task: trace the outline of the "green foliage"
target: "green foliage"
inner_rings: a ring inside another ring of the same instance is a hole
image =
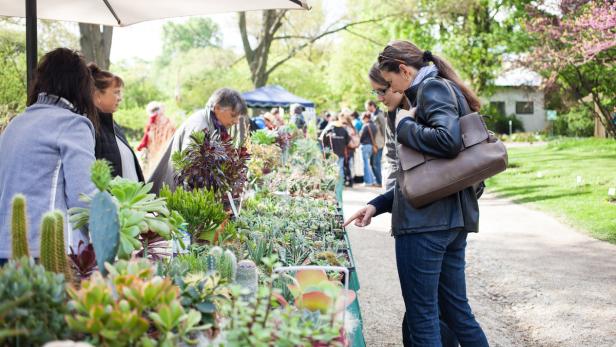
[[[123,95],[122,108],[129,109],[140,108],[144,114],[145,112],[145,107],[150,101],[161,100],[165,98],[165,96],[151,80],[144,77],[132,80],[125,81],[125,87],[123,90]]]
[[[12,259],[18,259],[22,257],[29,257],[27,222],[26,209],[26,198],[22,194],[18,194],[13,197],[11,218],[12,218],[11,230],[12,240]]]
[[[188,224],[188,230],[194,239],[213,241],[217,230],[227,217],[222,205],[218,201],[215,195],[211,190],[201,189],[196,189],[189,192],[185,191],[182,187],[178,187],[174,192],[170,191],[166,185],[159,193],[160,197],[165,199],[168,207],[173,210],[178,212]]]
[[[56,221],[55,226],[54,254],[56,266],[55,272],[64,274],[66,281],[69,282],[72,280],[72,270],[68,263],[68,258],[66,252],[67,249],[64,237],[64,215],[59,209],[53,212]]]
[[[69,331],[63,316],[67,313],[66,302],[65,282],[62,275],[48,272],[40,265],[36,265],[33,259],[23,258],[17,260],[11,260],[0,270],[0,302],[5,303],[16,302],[15,306],[4,312],[4,319],[0,321],[0,329],[19,330],[26,329],[28,333],[20,336],[7,338],[5,342],[11,346],[40,346],[49,341],[67,338]],[[28,295],[32,300],[23,300],[24,295]]]
[[[178,301],[179,290],[170,280],[154,276],[154,271],[146,260],[135,262],[119,261],[116,266],[106,265],[110,275],[110,281],[105,280],[97,271],[88,281],[83,281],[80,289],[69,288],[71,315],[66,315],[66,320],[71,328],[77,332],[84,333],[94,344],[102,346],[173,346],[182,341],[190,342],[190,334],[200,329],[197,325],[201,319],[201,315],[194,310],[185,310]],[[150,336],[157,336],[157,341],[153,340]]]
[[[509,134],[509,121],[513,122],[512,123],[512,132],[523,132],[524,130],[522,121],[518,119],[515,115],[508,115],[510,116],[503,115],[489,109],[484,112],[486,116],[484,118],[487,128],[492,131],[498,134]]]
[[[276,134],[265,129],[261,129],[256,131],[251,135],[251,140],[254,144],[261,145],[271,145],[275,143],[276,143]]]
[[[229,318],[224,329],[226,333],[226,340],[230,346],[267,346],[273,344],[277,346],[300,346],[341,345],[348,343],[341,334],[341,322],[332,315],[325,315],[317,313],[311,314],[287,305],[282,298],[280,290],[273,287],[272,282],[278,279],[278,275],[273,275],[248,301],[241,299],[246,292],[243,287],[232,287],[232,305],[225,305],[223,313]]]
[[[111,195],[113,202],[116,206],[120,227],[120,242],[118,257],[125,259],[129,258],[132,252],[141,248],[140,235],[151,231],[168,241],[179,234],[179,229],[184,220],[178,212],[168,209],[164,199],[157,198],[155,194],[150,193],[152,185],[117,177],[109,182],[110,172],[109,166],[97,161],[93,166],[93,180],[99,189],[103,189]],[[91,211],[87,208],[74,208],[69,211],[74,228],[84,227],[88,222]],[[85,195],[81,198],[84,202],[91,203],[93,199]]]
[[[31,299],[32,295],[31,293],[27,293],[12,301],[4,302],[0,305],[0,326],[5,326],[6,322],[5,323],[6,315],[8,314],[14,309],[25,302]],[[29,332],[27,330],[22,328],[10,329],[0,328],[0,343],[3,343],[6,339],[18,336],[27,334]]]
[[[180,288],[181,302],[183,307],[194,309],[201,313],[201,323],[214,327],[218,327],[218,315],[222,306],[228,303],[229,299],[229,291],[227,286],[227,282],[215,273],[206,274],[202,273],[192,273],[182,276],[174,276],[174,283]]]
[[[0,105],[4,106],[0,108],[0,132],[2,128],[3,121],[23,111],[26,103],[26,92],[25,75],[26,71],[25,54],[25,42],[23,34],[15,30],[7,29],[0,29]]]
[[[100,191],[105,191],[107,190],[112,179],[111,172],[111,167],[109,162],[105,160],[96,160],[93,164],[91,170],[91,180]]]
[[[163,45],[163,59],[167,59],[172,58],[174,53],[181,52],[185,52],[195,48],[202,48],[221,45],[222,40],[222,36],[216,23],[210,18],[195,17],[189,18],[186,22],[182,23],[167,22],[163,27],[163,33],[162,37]]]
[[[594,132],[594,114],[586,108],[581,106],[572,109],[567,113],[560,115],[554,123],[554,134],[556,135],[580,137],[585,137],[592,136]]]

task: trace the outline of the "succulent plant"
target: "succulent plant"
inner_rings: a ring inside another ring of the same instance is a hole
[[[13,197],[12,206],[12,216],[11,214],[12,222],[11,226],[12,244],[12,259],[19,259],[22,257],[29,257],[27,226],[26,203],[26,197],[20,194],[18,194]]]
[[[167,207],[164,199],[158,198],[150,192],[153,184],[145,184],[118,177],[110,180],[110,168],[105,162],[96,161],[92,169],[92,178],[101,191],[93,198],[83,195],[80,200],[90,204],[90,208],[74,208],[70,210],[70,221],[76,229],[84,227],[89,224],[90,229],[94,228],[100,231],[89,231],[97,235],[93,241],[100,269],[105,269],[101,262],[112,260],[111,253],[115,249],[118,257],[122,259],[128,259],[133,252],[142,248],[140,236],[151,231],[168,240],[178,236],[180,227],[184,221],[181,215],[175,211],[170,211]],[[115,241],[118,236],[120,241]],[[102,251],[103,255],[99,255]]]
[[[83,333],[97,345],[104,346],[172,346],[184,341],[190,341],[190,333],[203,328],[196,325],[201,321],[201,314],[194,310],[185,310],[181,305],[179,299],[179,289],[171,281],[154,275],[154,268],[145,260],[128,262],[121,260],[114,266],[106,264],[109,275],[109,280],[104,279],[100,272],[95,272],[89,280],[83,281],[80,289],[69,288],[71,314],[66,316],[66,320],[71,328],[77,332]]]
[[[343,289],[339,281],[330,281],[325,271],[318,269],[312,270],[300,270],[295,274],[293,284],[287,285],[295,300],[294,305],[300,309],[305,309],[311,311],[317,311],[324,313],[337,312],[343,310],[355,300],[356,296],[354,291]]]
[[[76,252],[71,245],[70,250],[69,258],[71,261],[72,265],[80,280],[88,279],[96,269],[96,257],[93,245],[84,243],[83,240],[80,240]]]
[[[212,191],[204,189],[195,189],[191,191],[186,191],[181,187],[177,187],[175,191],[171,192],[165,185],[160,192],[160,197],[165,198],[169,208],[179,212],[188,224],[188,232],[192,235],[195,240],[201,240],[214,242],[217,230],[227,217],[222,205]]]
[[[15,330],[25,329],[29,333],[15,337],[10,337],[5,340],[6,345],[15,346],[39,346],[48,341],[66,338],[70,332],[63,317],[67,312],[66,302],[67,298],[65,288],[66,283],[62,275],[46,271],[43,266],[35,264],[33,259],[24,257],[18,260],[11,260],[0,270],[0,303],[17,303],[3,312],[4,319],[0,321],[0,329]],[[23,300],[24,295],[29,295],[33,300]]]

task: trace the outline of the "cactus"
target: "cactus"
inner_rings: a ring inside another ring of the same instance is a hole
[[[221,277],[227,279],[228,282],[231,283],[235,281],[237,270],[237,260],[235,254],[230,250],[226,250],[223,254],[219,259],[218,269]]]
[[[40,262],[46,270],[51,272],[55,272],[56,268],[56,259],[54,255],[54,251],[56,228],[56,220],[55,215],[51,212],[44,214],[42,221],[41,228],[40,251]]]
[[[217,258],[221,257],[223,254],[223,250],[222,248],[218,246],[215,246],[210,249],[209,254]]]
[[[12,204],[12,223],[11,227],[12,237],[12,259],[18,259],[22,257],[29,257],[27,232],[26,201],[25,196],[18,194],[14,196]]]
[[[105,262],[113,263],[117,255],[120,242],[120,226],[117,208],[110,194],[106,192],[98,192],[91,201],[89,220],[89,228],[99,270],[104,274],[106,274]]]
[[[54,254],[56,258],[55,262],[56,266],[55,272],[59,273],[63,273],[67,282],[69,282],[72,278],[72,272],[71,268],[68,263],[67,257],[66,246],[64,236],[64,215],[61,211],[57,210],[54,213],[56,220],[55,237]]]
[[[207,268],[209,273],[214,272],[217,270],[217,258],[213,255],[208,255],[206,256],[206,260]]]
[[[241,260],[237,266],[236,283],[244,288],[248,289],[250,292],[242,297],[243,300],[248,301],[255,297],[258,285],[258,281],[257,266],[253,261],[249,260]]]

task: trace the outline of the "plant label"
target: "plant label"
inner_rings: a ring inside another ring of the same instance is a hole
[[[582,183],[582,176],[578,176],[577,175],[576,180],[577,185],[581,185]]]
[[[612,187],[610,188],[609,188],[608,192],[608,196],[616,196],[616,188]]]
[[[543,173],[541,172],[537,172],[536,176],[539,178],[542,178],[543,177]]]

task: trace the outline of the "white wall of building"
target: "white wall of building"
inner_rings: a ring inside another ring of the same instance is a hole
[[[525,131],[530,132],[535,132],[544,130],[547,125],[546,114],[544,106],[544,93],[536,88],[532,87],[498,87],[495,93],[485,100],[489,102],[505,102],[505,115],[514,115],[522,121]],[[516,113],[516,102],[528,102],[533,101],[533,114],[520,114]]]

